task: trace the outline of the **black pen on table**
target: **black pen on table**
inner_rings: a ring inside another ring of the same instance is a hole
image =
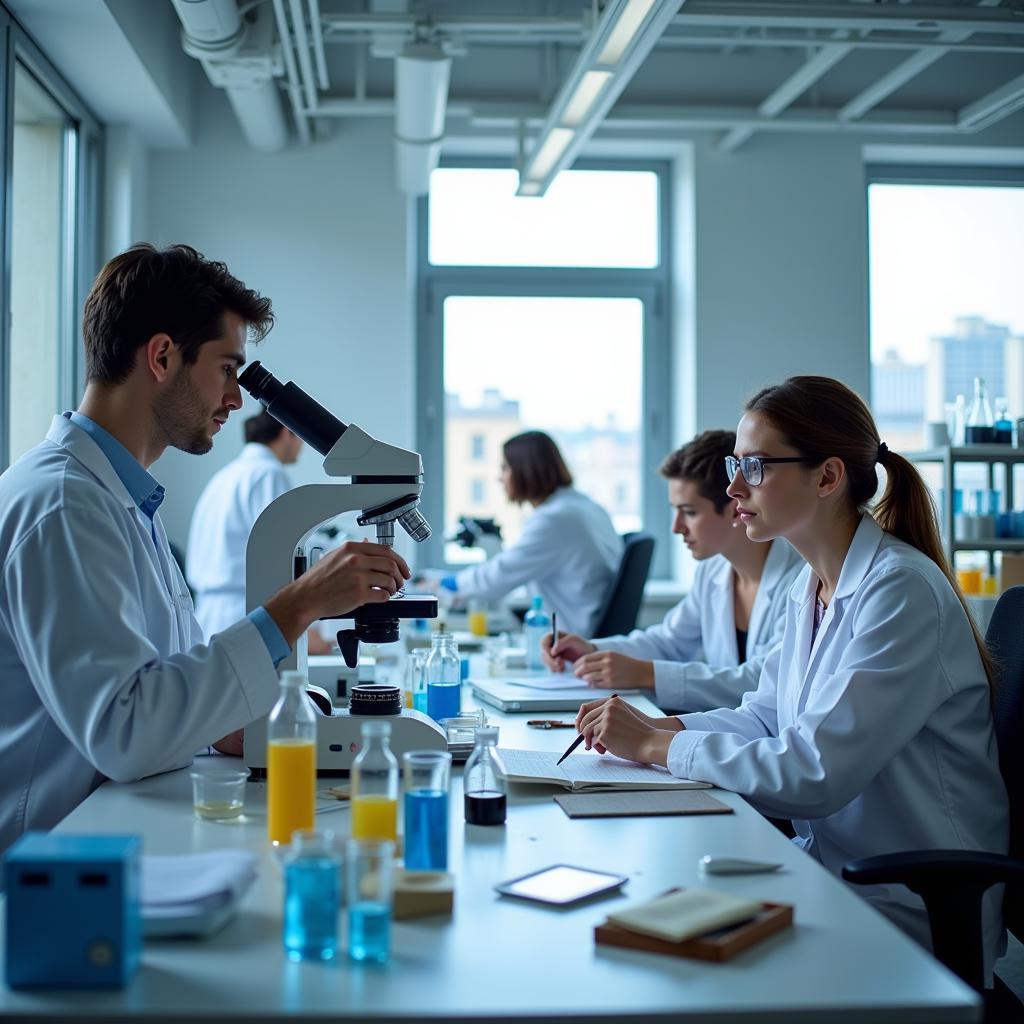
[[[558,643],[557,615],[556,611],[552,611],[552,640],[551,651],[553,656]]]
[[[579,745],[584,739],[584,734],[580,733],[572,742],[561,756],[556,763],[556,766],[560,765]],[[609,700],[619,696],[617,693],[612,693],[607,699]]]

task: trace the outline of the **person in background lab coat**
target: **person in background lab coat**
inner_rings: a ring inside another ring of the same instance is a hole
[[[510,501],[520,504],[528,502],[536,509],[526,522],[519,540],[487,561],[442,578],[441,585],[463,598],[498,599],[523,583],[542,596],[547,610],[556,612],[560,621],[570,632],[586,632],[591,629],[617,571],[622,552],[622,541],[605,509],[572,487],[573,479],[558,448],[550,436],[540,431],[527,431],[504,442],[501,480]]]
[[[661,708],[695,711],[738,705],[745,691],[755,689],[764,659],[782,638],[788,592],[804,563],[785,540],[760,545],[747,537],[727,489],[725,458],[735,451],[734,431],[706,431],[667,457],[660,471],[668,480],[669,500],[676,511],[673,528],[699,563],[692,588],[660,624],[625,635],[589,641],[573,634],[562,635],[553,651],[551,634],[542,641],[543,658],[552,671],[562,672],[565,661],[572,661],[574,674],[592,686],[609,689],[652,689]]]
[[[848,387],[826,377],[795,377],[754,396],[740,421],[729,489],[751,540],[788,539],[809,564],[791,591],[782,643],[767,658],[756,689],[737,707],[662,719],[642,715],[617,698],[583,705],[576,722],[589,747],[666,767],[675,775],[708,782],[741,794],[765,814],[793,818],[797,843],[837,876],[848,860],[906,850],[959,849],[1007,853],[1009,805],[998,765],[991,711],[995,674],[991,659],[943,554],[930,495],[913,465],[881,443],[869,409]],[[855,888],[926,947],[931,933],[922,900],[902,885]],[[985,953],[988,970],[1005,942],[1000,913],[1001,887],[993,887],[984,900]],[[877,488],[876,463],[887,472],[882,498],[868,511]]]
[[[106,778],[125,782],[190,764],[193,753],[270,711],[280,692],[275,666],[312,622],[363,603],[386,601],[410,575],[403,560],[380,544],[344,544],[246,616],[205,643],[184,579],[173,560],[158,509],[165,493],[148,470],[169,446],[194,454],[206,453],[231,410],[242,407],[236,372],[244,364],[247,334],[259,341],[274,324],[270,301],[188,246],[155,247],[140,243],[111,260],[100,272],[86,300],[83,325],[88,386],[78,410],[55,417],[46,438],[0,476],[0,764],[0,853],[25,830],[54,826]],[[240,753],[235,736],[227,749]]]
[[[196,505],[190,526],[187,556],[187,577],[195,595],[195,615],[207,639],[234,624],[245,615],[246,548],[250,532],[258,517],[273,500],[291,489],[292,484],[285,467],[296,463],[303,445],[301,439],[267,412],[262,411],[244,420],[245,445],[239,455],[215,474],[203,491]],[[332,646],[313,628],[307,634],[309,654],[327,653]]]

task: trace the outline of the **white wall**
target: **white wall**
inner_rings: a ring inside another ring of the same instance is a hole
[[[224,260],[237,276],[272,299],[278,323],[261,347],[249,351],[282,379],[293,379],[346,422],[353,421],[383,440],[411,448],[414,440],[412,321],[406,267],[407,207],[393,184],[391,125],[375,121],[354,122],[328,142],[269,155],[252,152],[245,144],[222,95],[214,94],[201,112],[197,147],[186,152],[156,151],[150,155],[149,236],[156,243],[189,242],[209,257]],[[200,457],[169,451],[152,470],[168,491],[162,514],[170,536],[184,547],[192,507],[207,479],[241,448],[241,417],[256,410],[249,402],[245,410],[230,419],[209,455]],[[316,454],[306,450],[291,475],[298,484],[322,479]]]

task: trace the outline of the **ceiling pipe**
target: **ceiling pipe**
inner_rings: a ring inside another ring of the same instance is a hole
[[[397,182],[401,191],[409,195],[425,195],[428,191],[431,172],[438,166],[443,138],[451,67],[451,60],[437,43],[416,42],[407,44],[395,58],[395,125]]]
[[[182,25],[182,45],[187,54],[199,60],[212,84],[224,90],[247,141],[252,148],[264,151],[278,151],[287,144],[288,132],[274,77],[281,73],[280,60],[273,45],[273,29],[270,19],[257,6],[253,21],[242,20],[236,0],[171,0]]]

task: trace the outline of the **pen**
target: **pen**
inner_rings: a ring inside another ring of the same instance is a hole
[[[558,643],[557,615],[556,611],[552,611],[552,634],[553,632],[551,650],[553,656]]]
[[[584,734],[580,733],[572,742],[561,756],[556,763],[556,766],[560,765],[579,745],[584,740]],[[609,700],[619,696],[616,692],[606,699]]]

